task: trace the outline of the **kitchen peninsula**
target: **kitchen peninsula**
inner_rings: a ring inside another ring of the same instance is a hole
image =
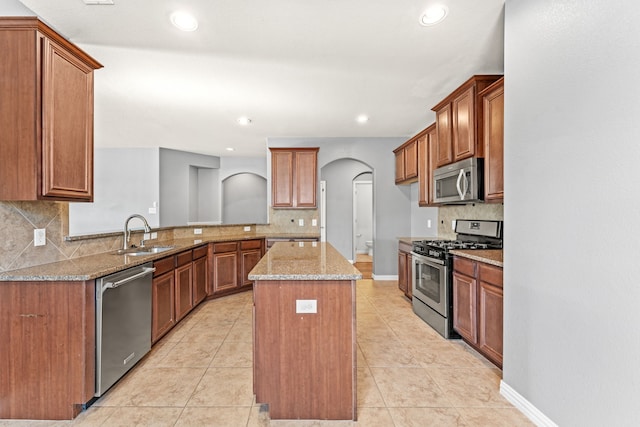
[[[271,419],[356,419],[356,280],[362,277],[361,273],[328,243],[306,242],[281,242],[275,244],[249,273],[249,279],[254,281],[254,390],[257,402],[269,404]]]

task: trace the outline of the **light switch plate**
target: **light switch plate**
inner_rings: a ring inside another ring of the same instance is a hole
[[[315,219],[312,219],[312,226],[315,226],[313,227],[317,226],[317,219],[313,218]]]
[[[313,314],[317,313],[317,300],[296,300],[296,314]]]
[[[198,228],[195,228],[194,230],[194,234],[198,235],[202,234],[202,229]]]
[[[299,226],[304,226],[304,219],[299,219]]]
[[[249,226],[245,226],[244,229],[245,232],[250,231],[251,231],[251,227]]]

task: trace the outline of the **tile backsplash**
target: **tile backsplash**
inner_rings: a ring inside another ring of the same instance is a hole
[[[442,206],[438,208],[438,238],[447,239],[456,239],[456,234],[452,227],[452,221],[459,219],[504,220],[503,208],[503,204],[488,204],[478,203],[467,205],[454,205]]]
[[[68,202],[50,202],[44,201],[22,202],[17,201],[5,202],[0,201],[0,272],[66,260],[94,254],[108,252],[123,247],[122,233],[114,233],[79,239],[65,240],[68,235]],[[155,230],[158,234],[157,241],[196,237],[193,228],[201,228],[203,237],[248,234],[275,234],[280,233],[319,234],[319,226],[312,226],[312,219],[318,219],[318,210],[292,210],[270,209],[270,224],[251,225],[251,232],[244,232],[244,225],[232,225],[166,228]],[[46,229],[46,246],[34,246],[34,229]],[[136,243],[140,238],[142,233],[135,233],[131,240]],[[304,220],[304,226],[299,226],[299,219]]]

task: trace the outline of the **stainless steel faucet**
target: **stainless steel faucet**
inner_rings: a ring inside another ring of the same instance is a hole
[[[138,218],[142,220],[144,224],[145,233],[150,233],[151,229],[146,219],[142,215],[138,214],[133,214],[126,219],[124,226],[124,236],[123,249],[127,250],[129,242],[131,232],[128,228],[130,220],[134,218]]]

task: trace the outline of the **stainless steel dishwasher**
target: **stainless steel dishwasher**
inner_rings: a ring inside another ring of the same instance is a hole
[[[152,274],[155,270],[153,263],[149,262],[96,280],[96,373],[95,396],[99,397],[105,392],[142,358],[151,349],[151,324]]]

